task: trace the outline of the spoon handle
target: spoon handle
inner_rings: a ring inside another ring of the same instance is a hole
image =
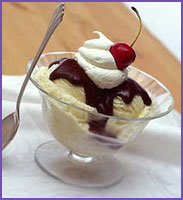
[[[56,8],[53,14],[51,19],[47,30],[43,40],[36,54],[29,70],[25,78],[21,88],[17,99],[16,108],[16,112],[19,118],[19,113],[20,103],[26,86],[28,82],[32,72],[36,65],[41,55],[49,40],[55,30],[62,20],[64,13],[64,4],[62,1]]]

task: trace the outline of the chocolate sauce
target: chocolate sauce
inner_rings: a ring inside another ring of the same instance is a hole
[[[97,134],[99,134],[103,136],[107,136],[113,138],[115,138],[115,136],[113,135],[105,129],[106,123],[107,123],[107,119],[104,119],[96,121],[92,120],[88,123],[90,127],[90,129],[89,129],[92,133]]]
[[[123,99],[126,104],[130,104],[135,96],[137,95],[141,96],[143,101],[145,105],[150,106],[152,102],[149,96],[145,90],[135,81],[129,78],[117,87],[110,89],[102,89],[98,88],[79,65],[75,59],[66,58],[62,58],[55,61],[48,66],[50,67],[55,64],[59,64],[58,68],[53,71],[50,75],[50,80],[54,81],[54,80],[62,78],[66,79],[74,85],[81,86],[84,88],[86,100],[86,104],[96,108],[98,112],[108,115],[113,115],[113,102],[114,98],[118,96]],[[89,123],[91,131],[95,133],[108,136],[111,135],[104,131],[107,120],[102,121],[90,121]]]

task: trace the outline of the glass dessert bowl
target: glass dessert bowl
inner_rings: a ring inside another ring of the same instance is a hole
[[[32,83],[38,88],[41,97],[43,117],[49,130],[56,140],[50,141],[39,146],[35,154],[36,161],[43,170],[54,177],[64,182],[85,187],[104,187],[109,186],[120,181],[123,174],[120,162],[112,155],[121,149],[141,134],[146,125],[152,120],[162,117],[169,113],[173,108],[174,104],[173,97],[167,88],[157,80],[151,76],[131,66],[128,69],[128,76],[136,81],[146,90],[152,95],[153,107],[152,112],[148,115],[136,118],[126,118],[106,115],[91,111],[85,109],[67,102],[62,101],[44,90],[32,77],[31,79]],[[60,58],[74,58],[74,52],[52,52],[43,54],[42,55],[38,62],[37,67],[47,66],[52,62]],[[28,70],[32,61],[29,61],[27,68]]]

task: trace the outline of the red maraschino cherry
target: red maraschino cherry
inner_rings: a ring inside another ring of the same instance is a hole
[[[136,57],[136,54],[133,48],[132,48],[128,45],[124,43],[119,42],[115,43],[115,44],[111,46],[110,51],[114,58],[118,69],[122,70],[127,67],[132,63],[133,63]]]
[[[118,69],[122,70],[129,66],[132,62],[133,63],[136,57],[136,54],[133,48],[132,47],[135,43],[139,36],[141,32],[142,26],[141,18],[136,8],[132,7],[131,7],[132,9],[136,14],[138,18],[140,23],[140,27],[137,35],[135,39],[131,45],[130,46],[124,43],[120,42],[115,43],[111,46],[110,51],[114,58]]]

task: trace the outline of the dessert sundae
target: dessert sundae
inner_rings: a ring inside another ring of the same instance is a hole
[[[132,7],[139,19],[140,27],[136,37],[130,46],[121,42],[114,43],[102,33],[98,31],[94,31],[96,38],[87,40],[76,52],[51,52],[42,54],[31,77],[31,81],[38,88],[40,93],[43,116],[46,125],[56,140],[52,140],[42,144],[37,149],[35,155],[36,161],[43,170],[59,180],[74,185],[89,187],[104,187],[112,185],[120,180],[123,174],[120,162],[111,155],[126,146],[141,133],[147,124],[152,120],[164,116],[173,109],[173,99],[171,94],[166,87],[154,78],[147,74],[131,66],[137,56],[133,48],[132,48],[140,34],[142,25],[140,17],[137,10]],[[32,59],[28,64],[27,69],[31,67]]]
[[[82,47],[80,47],[76,53],[69,57],[64,56],[49,63],[45,66],[39,66],[34,72],[32,79],[38,84],[40,88],[53,96],[58,100],[67,104],[69,106],[62,106],[55,103],[56,102],[47,96],[43,97],[43,108],[44,116],[49,123],[49,127],[55,138],[68,146],[67,140],[69,135],[86,134],[91,133],[112,138],[129,139],[133,133],[133,129],[139,128],[136,125],[128,130],[123,131],[126,122],[122,120],[108,120],[108,116],[119,117],[123,119],[135,119],[143,117],[147,117],[151,115],[153,107],[153,101],[152,101],[149,93],[134,80],[128,76],[128,68],[134,61],[136,57],[136,53],[132,47],[139,36],[142,26],[140,17],[136,9],[133,8],[139,18],[140,24],[140,28],[137,36],[131,46],[121,42],[114,43],[110,40],[102,33],[98,31],[93,32],[98,35],[98,38],[92,39],[85,41]],[[96,117],[95,113],[99,113]]]

